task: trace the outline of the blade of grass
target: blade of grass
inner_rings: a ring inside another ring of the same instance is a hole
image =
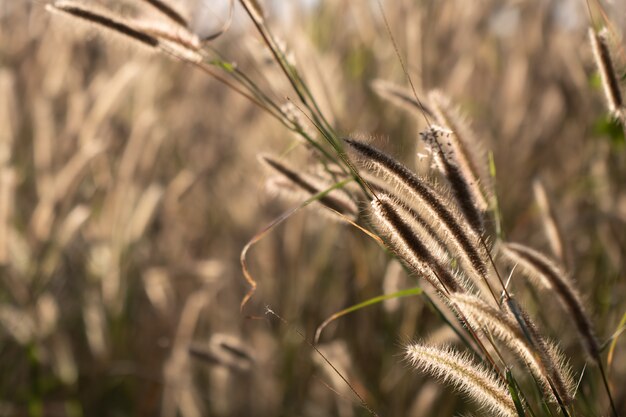
[[[509,391],[513,400],[515,407],[519,417],[525,417],[524,409],[520,399],[519,393],[519,389],[515,380],[514,379],[510,369],[506,369],[506,377],[508,385]]]
[[[324,328],[333,321],[341,317],[364,308],[380,303],[386,300],[412,296],[421,295],[424,291],[419,287],[415,287],[388,294],[377,296],[342,310],[333,314],[324,321],[316,330],[314,338],[314,343],[317,344]]]
[[[626,329],[626,314],[625,312],[615,331],[609,340],[610,342],[607,363],[607,373],[609,372],[613,361],[614,355],[614,351],[618,340],[621,335]]]

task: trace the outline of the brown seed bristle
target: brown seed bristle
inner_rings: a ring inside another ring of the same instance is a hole
[[[393,207],[401,218],[411,229],[415,235],[415,237],[428,251],[433,260],[441,267],[449,269],[453,266],[456,259],[453,259],[450,252],[440,238],[438,230],[434,227],[421,216],[417,210],[401,202],[401,198],[392,192],[388,191],[380,191],[376,193],[378,199],[390,202]],[[449,271],[444,271],[443,273],[451,274],[454,282],[458,284],[458,288],[455,287],[454,292],[458,292],[473,291],[472,283],[462,274]]]

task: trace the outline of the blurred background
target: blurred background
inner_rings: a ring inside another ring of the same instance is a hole
[[[240,251],[253,236],[296,203],[280,201],[265,189],[266,172],[256,159],[259,152],[288,153],[295,165],[312,157],[285,128],[235,92],[192,67],[133,46],[122,40],[47,13],[43,1],[0,0],[0,416],[361,416],[370,415],[296,330],[311,338],[317,326],[335,312],[375,296],[416,285],[392,258],[360,231],[307,207],[273,230],[249,251],[249,268],[260,287],[241,313],[240,303],[248,289],[239,262]],[[586,36],[591,17],[584,1],[400,0],[382,2],[400,53],[420,94],[438,87],[460,106],[496,163],[496,187],[505,236],[550,253],[532,182],[542,181],[564,235],[567,266],[584,293],[603,342],[614,332],[626,307],[626,150],[622,129],[608,116]],[[418,132],[424,120],[377,97],[371,85],[377,78],[408,85],[376,1],[265,1],[268,23],[305,75],[324,111],[340,134],[368,138],[417,170]],[[429,377],[411,371],[401,359],[402,343],[409,338],[455,344],[454,335],[420,297],[408,297],[362,309],[327,326],[318,347],[380,416],[446,416],[475,410],[472,405]],[[237,3],[232,26],[210,46],[247,73],[283,104],[292,93]],[[228,21],[228,1],[172,1],[199,34],[213,33]],[[550,299],[529,295],[528,309],[550,317],[548,332],[562,344],[578,376],[583,365],[573,333],[560,331],[568,318],[551,312]],[[594,25],[604,22],[600,10],[610,18],[619,76],[624,75],[623,30],[626,20],[626,3],[591,1]],[[611,371],[619,404],[625,409],[626,351],[618,342]],[[147,19],[159,18],[142,2],[110,0],[97,3],[117,13]],[[289,325],[264,314],[266,305],[286,319]],[[583,383],[580,387],[593,399],[595,386]]]

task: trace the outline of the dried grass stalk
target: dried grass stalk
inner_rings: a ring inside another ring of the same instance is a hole
[[[128,236],[127,234],[128,243],[133,243],[141,238],[145,233],[149,225],[156,215],[160,207],[164,191],[163,187],[158,184],[151,184],[141,195],[134,210],[132,215],[129,220],[128,229],[127,227]]]
[[[13,146],[17,130],[16,121],[19,120],[16,113],[17,109],[17,97],[15,89],[17,82],[13,73],[7,69],[0,68],[0,126],[3,126],[0,130],[0,166],[7,165],[12,158]]]
[[[94,290],[90,290],[86,293],[83,308],[83,316],[86,337],[91,353],[98,358],[103,358],[107,356],[109,352],[109,345],[106,331],[108,323],[100,295]]]
[[[259,0],[240,0],[241,3],[247,11],[250,16],[258,25],[262,25],[264,23],[265,15],[265,11]]]

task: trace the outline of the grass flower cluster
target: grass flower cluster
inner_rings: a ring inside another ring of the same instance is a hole
[[[121,374],[152,383],[131,385],[159,403],[144,406],[166,417],[210,415],[381,415],[448,415],[466,411],[502,417],[625,415],[624,362],[618,344],[626,319],[617,324],[615,292],[624,288],[625,255],[623,236],[611,232],[626,226],[619,154],[609,147],[592,169],[605,185],[571,192],[588,199],[580,210],[590,216],[589,204],[601,211],[599,244],[589,239],[573,248],[563,224],[577,221],[555,208],[555,195],[535,176],[542,166],[531,157],[566,120],[580,133],[592,129],[566,112],[572,106],[560,90],[548,90],[521,104],[525,79],[535,68],[519,56],[501,87],[502,121],[498,131],[508,138],[536,129],[534,145],[502,146],[487,138],[479,109],[473,109],[476,130],[444,86],[430,90],[424,86],[446,85],[440,72],[431,73],[426,52],[419,87],[393,32],[403,17],[390,2],[349,6],[364,45],[339,63],[308,56],[305,36],[290,38],[294,51],[275,33],[274,21],[261,0],[226,1],[227,16],[217,27],[202,31],[195,16],[173,1],[147,0],[120,8],[73,0],[43,1],[51,19],[87,27],[88,33],[106,33],[149,52],[153,61],[161,55],[211,80],[213,89],[188,91],[202,100],[213,94],[212,108],[170,106],[172,116],[160,131],[157,101],[170,95],[160,74],[134,64],[122,67],[109,81],[95,77],[87,90],[74,77],[73,96],[61,92],[71,65],[51,74],[40,97],[34,99],[33,128],[11,129],[9,113],[16,105],[16,74],[0,71],[0,151],[0,323],[16,357],[27,356],[19,378],[36,380],[31,391],[0,386],[21,400],[0,404],[0,415],[9,414],[41,416],[60,407],[48,397],[81,398],[64,402],[65,415],[77,416],[90,413],[83,399],[97,395],[81,387],[103,373],[113,387]],[[606,100],[605,134],[613,134],[612,146],[618,146],[626,121],[615,32],[607,17],[608,30],[589,29],[588,63],[595,61]],[[228,228],[217,238],[194,207],[206,207],[211,215],[230,199],[237,201],[210,222],[218,231],[226,220],[258,222],[245,184],[259,173],[267,190],[292,204],[250,239],[247,230],[235,251],[225,245]],[[387,115],[419,129],[400,148],[416,149],[417,158],[385,150],[375,141],[350,132],[360,129],[382,130]],[[192,169],[180,159],[194,160],[195,138],[167,148],[166,134],[178,127],[190,137],[209,113],[223,142],[196,159],[211,158]],[[379,46],[366,48],[376,38],[361,21],[368,12],[378,13],[376,22],[395,52],[381,61],[397,63],[410,89],[373,76]],[[124,318],[133,313],[143,318],[137,327],[167,351],[145,359],[163,363],[156,376],[119,358],[133,351],[133,328]],[[323,330],[333,320],[386,301],[387,318],[369,317],[366,325],[335,331],[333,341],[319,345]],[[615,278],[580,279],[593,267],[571,256],[573,251],[598,251],[611,260]],[[383,104],[359,119],[360,100],[346,99],[341,111],[336,104],[350,82],[369,88]],[[224,174],[222,193],[202,192],[202,175],[250,154],[265,170],[244,162]],[[536,212],[521,212],[519,184],[531,182],[545,236],[526,225]],[[265,153],[246,142],[246,138],[284,133],[292,139],[282,152]],[[486,22],[468,5],[466,19],[504,39],[499,6]],[[308,345],[315,360],[304,361],[292,337],[277,344],[273,318],[282,330]],[[361,297],[370,275],[384,278],[385,296]],[[323,216],[312,225],[298,222],[300,209],[313,205]],[[63,327],[69,311],[76,311],[84,333],[77,337]],[[582,68],[573,86],[562,89],[576,99],[589,84]],[[54,136],[62,111],[67,105],[67,146]],[[32,150],[22,150],[13,138],[33,130]],[[150,81],[123,103],[120,96],[143,76]],[[265,240],[294,222],[299,232],[286,231],[270,250]],[[404,343],[405,367],[398,359],[397,338],[408,334],[416,342]],[[327,390],[316,389],[314,368],[324,368]],[[295,259],[306,252],[320,268],[307,270]],[[459,85],[473,65],[458,64],[453,75]],[[333,45],[332,34],[312,29],[317,43]],[[231,332],[243,319],[247,329],[268,321],[270,329]],[[439,389],[428,399],[429,377],[453,390]],[[333,65],[344,65],[344,78],[332,86]],[[255,126],[258,110],[272,123],[266,131]],[[192,234],[197,245],[177,247],[176,238]],[[520,109],[540,107],[528,127]],[[306,332],[282,317],[305,316]],[[219,259],[197,259],[209,243]],[[455,30],[443,12],[433,26]],[[227,264],[238,256],[245,281]],[[440,65],[449,65],[452,55],[437,49]],[[310,325],[324,320],[312,342],[308,340]],[[111,389],[110,396],[131,395],[125,385]],[[267,318],[258,313],[258,300],[268,300]],[[498,163],[498,151],[508,152],[509,167]],[[241,63],[230,58],[238,48],[247,50]],[[552,254],[533,248],[545,238]],[[406,316],[393,313],[405,296]],[[139,292],[150,312],[132,302]],[[100,368],[77,365],[89,356]],[[152,103],[136,115],[132,103]],[[227,315],[223,299],[240,310]],[[411,118],[399,119],[394,107],[404,109]],[[519,174],[515,170],[517,158],[528,163]],[[195,334],[210,326],[210,334],[199,340]],[[301,238],[312,230],[320,235],[312,241]],[[581,296],[591,284],[596,298]],[[429,45],[428,30],[416,44]],[[211,389],[204,406],[202,384]],[[369,367],[375,357],[386,369]],[[230,291],[231,281],[248,286]],[[251,260],[253,247],[265,256]],[[204,366],[210,370],[200,378],[195,372]],[[223,127],[234,120],[240,130]],[[54,383],[43,377],[50,367]],[[35,208],[20,212],[26,201]],[[347,342],[337,335],[354,333]],[[345,309],[329,315],[337,304]]]

